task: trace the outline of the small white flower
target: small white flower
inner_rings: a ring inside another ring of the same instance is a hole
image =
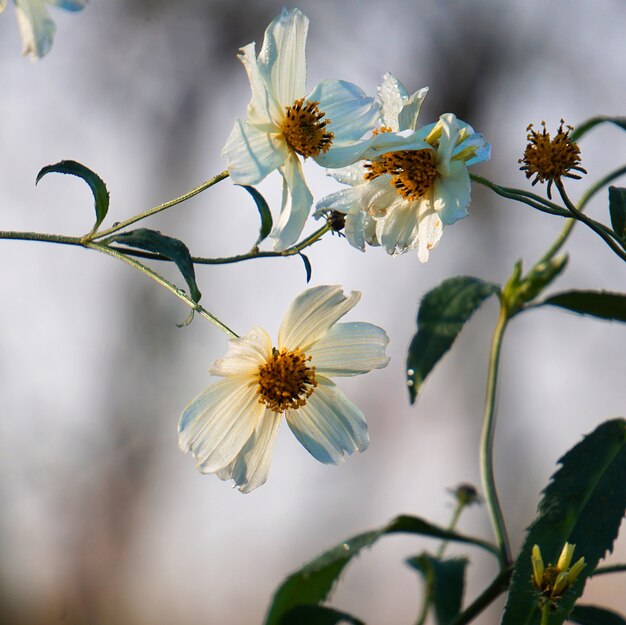
[[[203,473],[214,473],[222,480],[232,479],[241,492],[248,493],[267,481],[273,444],[283,413],[291,430],[304,447],[320,462],[336,464],[343,461],[344,455],[365,450],[368,444],[367,424],[362,413],[329,378],[333,376],[353,376],[386,366],[389,360],[384,353],[389,339],[383,329],[371,324],[362,322],[336,323],[360,300],[360,293],[354,291],[347,297],[339,286],[319,286],[305,291],[292,302],[280,326],[277,346],[273,347],[268,332],[257,327],[244,336],[231,340],[227,354],[213,364],[209,372],[224,379],[210,386],[186,407],[179,422],[179,445],[182,450],[192,452],[198,470]]]
[[[327,167],[344,167],[359,159],[370,143],[355,145],[376,123],[378,112],[375,102],[354,85],[345,81],[323,80],[307,96],[305,89],[306,68],[305,47],[309,21],[299,10],[284,9],[267,27],[261,52],[255,58],[255,44],[251,43],[241,49],[239,55],[248,75],[252,92],[246,120],[237,120],[223,150],[231,178],[238,184],[255,185],[277,168],[283,177],[283,201],[280,215],[272,233],[277,251],[296,243],[308,216],[313,199],[305,181],[299,157],[310,157]]]
[[[438,242],[442,234],[444,225],[450,225],[468,214],[470,199],[470,181],[467,166],[489,159],[490,147],[481,135],[475,133],[472,128],[450,113],[442,115],[439,121],[417,130],[417,116],[427,90],[422,89],[411,96],[395,77],[387,73],[379,89],[382,128],[378,136],[389,134],[404,135],[406,144],[363,163],[345,169],[334,174],[337,179],[353,186],[325,197],[317,206],[318,215],[331,209],[346,213],[346,236],[352,245],[363,250],[366,243],[383,246],[389,254],[398,254],[417,248],[419,260],[428,261],[429,252]]]
[[[22,55],[29,56],[32,60],[36,60],[46,55],[52,46],[56,29],[55,23],[49,16],[46,5],[54,5],[70,11],[78,11],[84,8],[88,0],[13,0],[16,7],[16,14],[23,43]],[[0,13],[5,7],[8,0],[0,0]]]

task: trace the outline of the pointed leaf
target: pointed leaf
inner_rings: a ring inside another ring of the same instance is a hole
[[[279,625],[283,616],[298,605],[316,605],[326,600],[340,574],[348,563],[363,549],[372,546],[378,539],[387,534],[404,533],[421,535],[474,545],[487,550],[497,556],[498,552],[496,547],[482,540],[464,536],[452,531],[437,527],[417,517],[399,516],[383,528],[358,535],[325,552],[288,577],[276,592],[265,621],[265,625]]]
[[[407,361],[407,381],[411,403],[413,403],[424,381],[429,373],[450,348],[465,324],[486,298],[501,291],[499,286],[476,278],[463,276],[446,279],[437,287],[427,293],[421,301],[417,318],[418,329],[410,344]]]
[[[441,560],[423,552],[421,555],[408,559],[407,563],[422,574],[426,587],[425,596],[434,608],[437,625],[451,625],[461,612],[465,583],[465,570],[468,562],[465,558]]]
[[[538,598],[532,583],[531,553],[533,545],[539,545],[545,563],[556,564],[565,542],[576,545],[574,560],[584,556],[586,565],[572,587],[558,599],[555,609],[549,612],[549,625],[559,625],[568,617],[576,600],[582,593],[587,577],[592,574],[601,558],[611,550],[626,508],[626,489],[623,484],[626,473],[626,419],[615,419],[602,424],[573,448],[558,462],[562,465],[544,491],[538,516],[528,529],[526,538],[515,564],[508,598],[501,625],[533,625],[539,623],[540,613]]]
[[[261,221],[259,232],[259,235],[255,243],[255,247],[268,237],[272,228],[273,222],[269,207],[265,199],[261,193],[253,187],[248,185],[240,185],[251,195],[255,202],[258,210]]]
[[[89,186],[94,197],[96,220],[91,232],[95,232],[106,216],[109,206],[109,193],[104,182],[97,174],[80,163],[70,160],[64,160],[55,164],[49,165],[41,169],[36,178],[36,185],[47,174],[52,172],[73,175],[82,178]]]
[[[571,141],[577,141],[585,134],[597,125],[604,123],[612,123],[625,130],[626,130],[626,117],[597,116],[586,121],[576,127],[570,136]]]
[[[559,293],[546,299],[542,304],[557,306],[578,314],[592,316],[603,319],[626,322],[626,294],[616,293],[604,291],[591,291],[576,290]]]
[[[300,252],[299,255],[301,258],[303,262],[305,268],[306,276],[306,281],[307,285],[310,282],[312,274],[312,267],[310,261],[307,256]]]
[[[346,613],[338,611],[328,607],[313,605],[301,605],[295,607],[282,617],[280,621],[280,625],[336,625],[339,623],[348,623],[351,625],[365,625],[362,621]]]
[[[107,239],[107,243],[114,242],[133,248],[137,248],[158,254],[174,262],[177,266],[187,283],[192,300],[197,303],[200,299],[201,295],[196,283],[194,265],[189,250],[183,242],[175,238],[164,235],[158,231],[143,228],[111,236]]]
[[[569,620],[580,625],[626,625],[626,619],[620,615],[612,611],[602,607],[583,605],[578,604],[574,608],[569,616]]]
[[[626,240],[626,188],[619,188],[611,185],[608,190],[609,192],[609,208],[612,227],[615,233],[624,240]]]

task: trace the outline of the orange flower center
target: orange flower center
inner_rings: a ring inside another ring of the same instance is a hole
[[[305,157],[313,157],[326,152],[330,147],[335,134],[324,130],[331,120],[325,119],[325,113],[319,110],[317,101],[308,102],[303,98],[295,101],[291,106],[286,106],[286,115],[281,126],[283,136],[288,145],[296,152]]]

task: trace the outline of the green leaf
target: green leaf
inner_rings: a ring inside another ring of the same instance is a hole
[[[626,117],[597,116],[586,121],[576,127],[570,136],[571,141],[577,141],[585,134],[597,125],[604,123],[612,123],[625,130],[626,130]]]
[[[615,419],[603,423],[574,447],[558,462],[562,465],[544,491],[537,517],[528,529],[525,540],[515,564],[508,598],[501,625],[534,625],[539,622],[540,612],[538,598],[531,580],[531,549],[536,544],[540,547],[544,562],[555,564],[565,543],[575,544],[574,561],[584,556],[586,565],[572,587],[558,599],[555,609],[549,612],[549,625],[559,625],[568,617],[577,598],[581,595],[587,578],[592,574],[601,558],[611,550],[626,508],[626,489],[623,484],[626,473],[626,419]]]
[[[94,197],[95,205],[96,220],[91,232],[95,232],[106,216],[109,208],[109,193],[104,182],[97,174],[80,163],[70,160],[64,160],[55,164],[49,165],[41,169],[36,178],[36,185],[47,174],[52,172],[73,175],[82,178],[89,186]]]
[[[611,185],[608,190],[609,194],[609,208],[612,227],[615,233],[621,238],[626,240],[626,188],[619,188]]]
[[[346,622],[352,625],[365,625],[362,621],[346,613],[338,611],[328,607],[313,605],[301,605],[295,607],[282,617],[280,621],[280,625],[336,625],[341,622]]]
[[[418,329],[410,344],[407,361],[407,381],[411,403],[413,403],[425,379],[437,363],[450,348],[465,324],[486,298],[501,291],[499,286],[473,277],[455,277],[443,281],[440,285],[427,293],[423,298],[420,305],[417,318]]]
[[[441,560],[423,552],[421,555],[408,559],[407,563],[422,574],[426,587],[425,597],[434,607],[437,625],[451,625],[461,612],[465,582],[465,570],[468,562],[465,558]]]
[[[489,551],[497,557],[499,552],[495,546],[479,539],[468,537],[446,529],[440,528],[417,517],[399,516],[383,528],[358,535],[325,552],[286,578],[275,594],[264,625],[279,625],[283,616],[298,605],[316,605],[326,600],[340,574],[348,563],[363,549],[372,546],[378,539],[387,534],[402,533],[421,535],[474,545]]]
[[[312,267],[309,259],[307,256],[300,252],[299,255],[301,258],[303,262],[305,268],[306,276],[306,281],[307,285],[310,282],[312,274]]]
[[[194,265],[189,250],[183,242],[175,238],[164,235],[159,231],[144,228],[113,235],[107,239],[107,243],[114,242],[133,248],[137,248],[157,254],[173,261],[177,266],[187,283],[192,300],[197,303],[200,299],[201,295],[196,283]]]
[[[559,293],[552,296],[543,301],[541,305],[545,304],[560,307],[581,315],[588,315],[603,319],[626,322],[626,295],[604,291],[591,291],[575,290]]]
[[[626,625],[626,620],[620,615],[608,609],[595,606],[577,604],[574,608],[569,616],[569,620],[580,625]]]
[[[255,248],[270,235],[273,223],[272,216],[268,205],[265,199],[261,193],[253,187],[248,185],[240,185],[251,195],[255,202],[258,210],[261,221],[258,238],[255,243]]]

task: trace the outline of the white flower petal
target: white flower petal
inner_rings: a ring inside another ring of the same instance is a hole
[[[360,298],[360,292],[353,292],[348,296],[344,295],[342,288],[338,286],[318,286],[305,291],[293,300],[284,317],[279,330],[278,341],[279,349],[286,348],[292,350],[298,348],[306,353],[309,347],[323,336],[329,328],[357,304]]]
[[[369,441],[366,422],[362,413],[340,390],[335,384],[326,378],[318,375],[318,385],[305,406],[295,410],[287,410],[286,417],[289,427],[303,446],[320,462],[338,464],[344,460],[344,454],[350,454],[356,451],[362,451],[367,448]]]
[[[422,215],[419,222],[418,245],[418,259],[423,263],[427,262],[429,258],[429,252],[438,244],[443,232],[443,224],[438,214],[434,211],[428,211]]]
[[[34,60],[42,57],[49,52],[52,46],[56,29],[54,22],[49,16],[44,4],[41,0],[16,0],[16,13],[18,24],[22,39],[23,45],[22,53],[29,56]]]
[[[222,155],[226,158],[228,171],[233,181],[239,184],[255,185],[272,171],[282,165],[288,155],[288,148],[279,139],[257,129],[246,121],[236,120],[232,131],[222,151]]]
[[[361,203],[361,191],[358,187],[341,190],[328,195],[323,198],[317,203],[315,215],[317,217],[330,210],[335,210],[346,214],[355,206],[360,209]]]
[[[437,154],[437,168],[440,174],[447,175],[451,159],[459,138],[460,125],[455,115],[448,113],[440,116],[441,132]]]
[[[475,155],[465,161],[465,166],[468,167],[475,164],[489,160],[490,158],[491,147],[482,134],[475,133],[464,141],[460,145],[455,152],[463,150],[469,147],[474,147],[476,151]]]
[[[410,129],[412,130],[416,130],[418,126],[418,122],[417,122],[421,106],[429,90],[429,87],[424,87],[407,98],[401,111],[398,118],[398,125],[400,130]]]
[[[303,229],[312,205],[313,197],[307,186],[299,159],[294,153],[289,153],[284,163],[279,170],[283,177],[283,193],[281,211],[279,217],[270,235],[275,241],[274,247],[276,251],[282,251],[296,243]]]
[[[353,186],[364,183],[364,170],[362,164],[358,163],[346,167],[327,170],[327,174],[339,182],[344,184],[348,184]]]
[[[372,180],[361,188],[361,200],[363,209],[376,219],[383,218],[396,204],[406,202],[397,192],[391,181],[391,176],[388,174],[384,174]]]
[[[306,67],[305,48],[309,22],[308,18],[299,9],[288,10],[284,8],[280,14],[270,24],[266,30],[262,49],[258,58],[259,67],[271,92],[276,98],[281,106],[288,106],[305,95]]]
[[[448,176],[444,177],[439,176],[435,179],[434,198],[434,207],[444,225],[450,225],[462,218],[468,216],[468,209],[470,202],[470,197],[471,183],[469,174],[464,164],[453,160],[450,164]]]
[[[311,365],[316,367],[316,373],[331,377],[336,376],[352,376],[366,373],[374,369],[384,368],[390,360],[385,353],[389,340],[383,329],[370,323],[358,322],[336,324],[329,329],[324,336],[309,349],[308,354],[312,356]]]
[[[349,82],[336,80],[326,80],[319,83],[313,91],[307,96],[307,100],[319,102],[319,108],[330,122],[326,128],[327,132],[332,132],[334,136],[331,146],[330,151],[339,146],[350,144],[361,138],[375,127],[378,117],[378,108],[373,98],[369,97],[357,86]]]
[[[216,475],[223,480],[233,479],[235,486],[243,493],[248,493],[265,483],[269,473],[274,442],[282,419],[282,415],[266,410],[260,421],[258,428],[248,440],[236,458],[226,467],[217,471]]]
[[[377,91],[377,96],[380,103],[381,111],[382,124],[394,131],[400,130],[398,118],[404,104],[404,100],[408,97],[408,93],[400,81],[390,73],[385,73]]]
[[[404,200],[394,204],[390,209],[385,217],[377,221],[376,228],[377,239],[389,254],[393,255],[406,252],[418,246],[420,214],[428,205],[425,200],[411,201]]]
[[[229,339],[228,351],[222,358],[215,361],[209,370],[209,375],[224,376],[242,374],[250,372],[255,373],[260,365],[266,362],[272,355],[272,343],[269,335],[263,328],[255,327],[244,336],[237,338]]]
[[[378,246],[379,244],[376,234],[376,221],[371,215],[359,207],[352,207],[350,211],[346,216],[344,232],[347,240],[355,248],[365,251],[365,243],[374,246]]]
[[[232,375],[210,386],[186,407],[179,422],[179,446],[184,451],[191,451],[195,459],[198,470],[204,473],[212,473],[226,466],[236,457],[252,434],[265,410],[264,405],[258,402],[257,384],[253,375]]]

